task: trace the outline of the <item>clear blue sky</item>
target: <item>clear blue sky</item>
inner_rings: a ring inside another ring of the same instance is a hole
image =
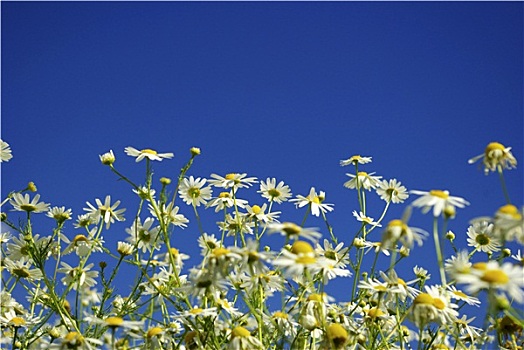
[[[15,158],[2,165],[2,198],[11,190],[24,188],[29,180],[35,182],[45,203],[73,208],[75,219],[87,202],[111,194],[128,208],[128,220],[104,235],[111,249],[126,236],[124,230],[131,225],[132,208],[136,201],[129,188],[99,162],[98,156],[112,148],[118,158],[115,167],[139,182],[145,166],[122,153],[125,146],[175,153],[175,159],[154,164],[156,176],[176,177],[194,145],[203,151],[188,174],[207,178],[212,173],[246,172],[259,178],[276,177],[290,185],[293,193],[306,195],[311,185],[327,193],[326,202],[335,203],[335,211],[328,215],[338,237],[346,243],[359,226],[350,213],[358,208],[355,193],[342,187],[352,169],[339,167],[338,161],[355,154],[374,157],[362,170],[399,180],[410,190],[446,189],[472,203],[451,224],[459,245],[464,245],[468,219],[494,213],[504,202],[497,175],[485,176],[477,165],[468,165],[466,160],[482,152],[489,141],[497,141],[512,147],[519,167],[505,174],[514,204],[523,204],[523,2],[401,2],[397,3],[355,2],[263,2],[195,3],[159,2],[2,2],[2,139],[10,143]],[[180,233],[179,244],[195,245],[198,230],[194,225]],[[289,204],[282,207],[284,220],[300,220],[304,214]],[[415,212],[410,224],[430,230],[431,218]],[[421,265],[434,251],[431,242],[415,253]],[[369,215],[377,218],[382,208],[380,201],[371,201]],[[208,212],[207,232],[218,233],[214,222],[220,219]],[[405,206],[393,206],[385,222],[400,215]],[[192,221],[192,210],[180,201],[181,210]],[[310,218],[306,225],[324,228],[322,221]],[[342,301],[345,294],[332,291]],[[75,235],[71,223],[67,235]]]

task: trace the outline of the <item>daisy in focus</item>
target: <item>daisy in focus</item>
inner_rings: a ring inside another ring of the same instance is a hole
[[[383,200],[387,202],[398,203],[403,203],[409,196],[406,187],[402,186],[400,181],[398,181],[395,179],[388,180],[390,181],[384,180],[380,181],[377,186],[376,191],[379,196]]]
[[[467,163],[471,164],[483,158],[484,169],[486,176],[490,171],[492,172],[496,171],[499,166],[501,170],[502,169],[511,169],[516,167],[517,161],[511,152],[511,147],[507,147],[497,142],[490,142],[487,146],[483,154],[481,154],[470,159]]]
[[[424,214],[428,212],[431,208],[434,217],[439,217],[443,211],[447,211],[454,210],[455,207],[462,208],[470,204],[466,200],[460,197],[450,196],[448,191],[438,190],[432,190],[428,192],[416,190],[412,190],[410,193],[421,196],[414,201],[412,205],[416,207],[421,207]]]
[[[84,208],[93,218],[97,224],[101,218],[106,224],[106,229],[108,229],[110,225],[116,221],[125,221],[125,220],[122,214],[127,210],[125,209],[116,209],[120,204],[119,200],[111,205],[111,196],[107,195],[103,204],[100,199],[96,198],[95,200],[96,206],[95,206],[88,202],[86,202],[89,208]]]
[[[289,186],[285,185],[283,181],[280,181],[277,186],[275,178],[267,178],[265,182],[260,180],[260,189],[257,193],[261,193],[262,197],[267,199],[271,202],[276,202],[280,204],[283,202],[288,200],[292,195]]]
[[[179,191],[180,197],[185,203],[189,205],[200,206],[200,204],[206,205],[207,201],[211,199],[212,188],[209,186],[204,187],[207,181],[206,179],[197,178],[195,179],[192,175],[188,178],[184,178],[181,182]]]
[[[467,234],[468,238],[467,240],[468,246],[471,246],[475,248],[475,250],[485,252],[491,254],[500,250],[501,244],[498,238],[495,237],[493,231],[494,225],[486,221],[475,221],[468,229]]]
[[[291,199],[290,202],[296,202],[295,206],[296,205],[299,209],[309,204],[312,215],[319,217],[321,212],[324,214],[333,210],[334,204],[327,204],[322,202],[325,200],[325,192],[321,191],[317,194],[314,187],[311,187],[310,192],[306,197],[301,195],[297,195],[295,199]]]
[[[128,155],[136,158],[135,162],[139,162],[146,158],[149,160],[161,161],[164,159],[169,159],[174,157],[174,153],[157,153],[157,151],[150,149],[148,149],[138,150],[132,147],[126,147],[124,152]]]
[[[10,198],[10,203],[16,211],[21,211],[32,212],[36,213],[45,212],[48,210],[49,204],[43,202],[39,202],[40,196],[39,194],[36,194],[34,198],[31,201],[29,194],[23,195],[19,193],[14,193],[11,199]]]
[[[12,153],[12,152],[8,143],[0,139],[0,162],[6,162],[13,158]]]
[[[344,183],[344,187],[351,189],[356,189],[363,188],[366,190],[371,191],[371,189],[375,189],[380,184],[381,176],[374,176],[375,173],[369,173],[361,171],[356,174],[358,175],[349,174],[345,174],[352,179]]]
[[[215,174],[211,174],[210,176],[212,180],[207,181],[212,185],[216,187],[227,188],[225,189],[231,188],[235,189],[240,188],[245,188],[249,187],[258,182],[256,177],[247,177],[247,173],[229,173],[223,177],[219,175]]]

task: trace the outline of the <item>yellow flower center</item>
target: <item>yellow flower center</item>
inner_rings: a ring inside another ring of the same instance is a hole
[[[366,172],[361,171],[357,173],[357,176],[362,177],[367,177],[368,175],[368,173]]]
[[[444,199],[448,199],[449,195],[450,194],[446,191],[438,190],[431,190],[429,193],[430,195]]]
[[[307,299],[309,301],[323,302],[323,298],[322,294],[315,293],[310,295],[309,295]]]
[[[433,297],[430,295],[426,293],[420,293],[414,300],[414,304],[425,304],[432,305],[433,303]]]
[[[375,286],[372,288],[380,292],[384,292],[387,291],[387,287],[386,287],[382,285],[379,285]]]
[[[509,281],[509,276],[501,270],[499,269],[495,269],[493,270],[488,270],[484,272],[480,279],[485,282],[492,284],[507,284]]]
[[[9,321],[16,327],[20,327],[26,324],[25,320],[23,318],[19,317],[14,317]]]
[[[318,196],[314,196],[316,197],[313,197],[312,202],[318,204],[322,203],[321,202]]]
[[[400,227],[402,231],[407,231],[408,227],[407,226],[402,220],[398,219],[394,219],[389,222],[387,226],[390,228],[396,227]]]
[[[229,192],[222,192],[219,194],[219,198],[230,198],[230,196]]]
[[[475,238],[476,243],[477,243],[482,246],[487,245],[490,243],[490,237],[485,234],[478,234]]]
[[[203,310],[204,309],[200,308],[196,307],[198,308],[194,308],[190,310],[190,313],[194,315],[197,315],[203,312]]]
[[[89,242],[88,238],[84,235],[80,234],[78,235],[76,235],[73,241],[73,242],[75,245],[80,242]]]
[[[147,333],[147,337],[150,338],[154,337],[155,336],[159,335],[164,331],[159,327],[152,327]]]
[[[472,265],[473,268],[479,270],[486,270],[487,268],[487,263],[485,262],[477,262]]]
[[[188,195],[192,198],[196,198],[200,196],[201,192],[199,188],[195,187],[192,187],[188,189]]]
[[[218,248],[213,249],[212,254],[216,257],[218,258],[225,255],[229,254],[230,252],[231,251],[226,248],[222,247],[218,247]]]
[[[230,173],[226,175],[225,178],[227,180],[234,180],[236,176],[236,174],[234,173]]]
[[[330,325],[329,325],[327,329],[327,334],[328,338],[332,341],[337,348],[338,348],[344,345],[348,338],[348,334],[344,327],[339,324],[334,323]]]
[[[295,241],[292,246],[291,248],[291,252],[298,255],[299,254],[306,254],[313,253],[314,251],[313,247],[307,242],[303,241]]]
[[[253,205],[252,208],[252,210],[255,215],[260,213],[261,211],[261,207],[257,205]]]
[[[278,190],[273,188],[273,189],[268,190],[268,194],[272,197],[274,198],[275,197],[279,197],[281,194]]]
[[[432,303],[437,309],[442,310],[446,307],[446,304],[439,298],[433,298],[433,303]]]
[[[486,157],[491,158],[492,156],[492,152],[495,151],[504,151],[505,149],[505,147],[501,144],[497,142],[493,142],[489,143],[485,150],[485,153]]]
[[[278,311],[273,314],[273,318],[288,319],[288,315],[285,313]]]
[[[367,315],[372,318],[374,318],[382,316],[385,314],[383,311],[375,307],[368,310]]]
[[[453,294],[461,298],[468,298],[468,296],[464,293],[462,291],[456,290],[457,291],[452,291]]]
[[[305,256],[300,256],[294,261],[297,263],[306,265],[308,264],[312,264],[316,262],[316,258],[315,257]]]
[[[157,152],[155,150],[149,149],[144,149],[140,151],[142,152],[140,153],[144,153],[153,155],[157,155]]]
[[[104,320],[107,325],[111,327],[117,327],[121,326],[124,322],[123,318],[111,316],[113,317],[108,317]]]
[[[502,214],[504,214],[508,215],[517,220],[520,220],[522,217],[517,208],[517,207],[511,204],[507,204],[499,208],[498,212]]]
[[[249,337],[251,334],[247,329],[241,326],[236,326],[232,331],[232,336],[235,337]]]
[[[403,279],[399,278],[397,280],[397,284],[403,285],[402,286],[407,288],[407,284],[406,283]]]
[[[283,231],[289,236],[298,235],[301,231],[302,230],[301,227],[293,223],[289,222],[285,222],[284,224],[283,222]]]
[[[84,340],[83,336],[77,332],[70,332],[63,338],[65,339],[67,343],[71,343],[76,342],[80,345],[81,344],[83,344],[83,340]]]
[[[178,257],[179,255],[179,250],[175,248],[171,247],[173,248],[170,248],[170,252],[173,257]]]

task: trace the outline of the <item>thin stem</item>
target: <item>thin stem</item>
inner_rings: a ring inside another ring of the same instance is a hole
[[[497,167],[497,168],[499,175],[499,176],[501,183],[502,190],[504,194],[507,204],[511,204],[511,202],[508,191],[506,186],[502,168],[499,164]]]
[[[447,285],[444,267],[443,260],[442,251],[441,251],[439,235],[438,230],[438,218],[434,216],[433,229],[433,234],[435,243],[435,247],[436,251],[440,274],[442,286],[444,287]]]

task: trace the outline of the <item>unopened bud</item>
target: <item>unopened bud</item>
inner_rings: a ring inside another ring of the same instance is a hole
[[[453,241],[455,239],[455,235],[452,231],[448,231],[445,236],[445,238],[449,240],[449,241]]]
[[[190,147],[190,152],[193,157],[201,154],[201,152],[200,148],[196,147],[192,147],[191,149]]]
[[[27,190],[32,192],[36,192],[37,190],[37,188],[35,184],[33,183],[35,182],[29,182],[27,186]]]
[[[161,184],[165,186],[169,185],[171,183],[171,179],[166,177],[161,177],[160,180]]]

